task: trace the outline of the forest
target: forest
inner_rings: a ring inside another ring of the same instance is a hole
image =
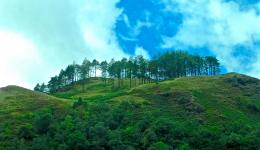
[[[85,81],[91,78],[97,78],[97,72],[100,71],[102,79],[105,83],[109,81],[113,83],[113,86],[116,86],[115,80],[117,80],[117,88],[124,84],[123,80],[128,78],[130,88],[137,85],[136,79],[140,85],[142,84],[161,81],[180,77],[193,76],[206,76],[217,75],[220,71],[220,66],[219,62],[216,57],[211,56],[207,56],[203,57],[198,55],[192,55],[184,51],[173,51],[160,54],[150,60],[146,59],[142,56],[137,56],[128,58],[123,58],[120,60],[116,60],[112,59],[110,62],[104,61],[100,62],[95,59],[91,61],[85,58],[81,65],[74,63],[61,70],[59,74],[51,78],[47,85],[43,83],[41,84],[37,84],[34,89],[36,91],[53,93],[65,86],[69,85],[81,80]]]
[[[214,130],[196,121],[192,120],[180,121],[175,119],[162,117],[163,112],[152,112],[146,111],[143,115],[138,115],[138,112],[145,108],[140,105],[129,102],[124,102],[115,108],[108,104],[89,105],[80,98],[73,105],[63,117],[57,118],[56,110],[45,109],[35,115],[32,126],[25,126],[21,128],[18,133],[18,137],[13,145],[13,149],[24,150],[47,150],[51,149],[64,150],[147,150],[173,150],[178,149],[182,150],[199,149],[234,149],[257,150],[259,143],[258,132],[254,132],[247,126],[238,122],[224,124],[220,130]]]

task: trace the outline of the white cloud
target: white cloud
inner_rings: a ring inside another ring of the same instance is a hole
[[[136,47],[135,52],[135,54],[136,56],[141,55],[146,59],[150,59],[150,57],[147,51],[142,47]]]
[[[167,48],[173,47],[178,48],[182,48],[193,47],[198,48],[203,47],[207,47],[213,51],[229,71],[235,71],[259,77],[260,67],[260,61],[246,65],[243,63],[249,63],[240,60],[244,57],[251,57],[251,61],[259,60],[260,51],[259,47],[254,42],[260,40],[260,15],[257,13],[260,7],[252,6],[246,9],[241,9],[241,7],[238,3],[231,1],[227,2],[222,0],[195,0],[191,1],[187,0],[183,0],[179,1],[175,0],[165,0],[166,7],[166,11],[178,12],[183,15],[183,22],[179,30],[175,36],[171,37],[164,37],[164,42],[162,47]],[[233,55],[237,52],[235,48],[239,46],[247,47],[248,51],[254,55],[250,56],[244,56],[250,53],[248,53],[237,56]]]
[[[120,47],[115,35],[114,30],[117,19],[120,15],[122,11],[120,9],[116,8],[116,4],[120,1],[118,0],[109,0],[111,1],[103,0],[87,0],[84,5],[84,6],[81,11],[81,13],[80,20],[82,29],[84,33],[84,35],[85,41],[89,51],[93,54],[93,58],[102,59],[120,58],[121,57],[127,56]]]
[[[6,80],[0,81],[0,86],[4,86],[8,84],[16,84],[32,88],[38,82],[48,81],[50,77],[58,73],[61,68],[75,61],[79,64],[86,57],[89,59],[109,59],[113,57],[118,58],[127,56],[120,47],[117,41],[114,31],[115,24],[119,15],[121,14],[121,10],[115,7],[119,0],[59,0],[46,0],[42,1],[28,0],[24,1],[16,0],[0,0],[0,23],[1,37],[0,46],[1,78]],[[7,42],[5,38],[8,33],[11,36]],[[36,59],[41,61],[38,65]]]
[[[131,26],[128,16],[125,14],[124,13],[122,17],[127,27],[130,28]]]
[[[29,72],[33,74],[35,74],[32,72],[38,70],[36,69],[36,65],[40,65],[38,64],[41,63],[41,59],[37,51],[37,48],[33,43],[22,36],[15,33],[10,32],[0,31],[0,72],[1,70],[0,77],[0,86],[5,86],[10,84],[23,86],[29,88],[30,88],[31,85],[24,80],[28,77],[24,75]]]
[[[138,20],[133,28],[133,36],[135,36],[135,37],[139,35],[143,27],[144,28],[149,28],[153,25],[151,21],[150,20],[151,15],[150,12],[146,11],[144,13],[144,18],[142,20]]]
[[[142,28],[147,27],[148,28],[152,26],[152,23],[147,20],[145,21],[139,21],[141,20],[137,21],[136,25],[134,26],[133,31],[134,36],[138,36],[140,33],[142,29]]]
[[[141,15],[137,17],[139,19],[135,21],[137,22],[130,22],[129,18],[126,13],[123,13],[119,18],[120,21],[124,21],[125,24],[129,31],[128,31],[127,35],[128,37],[122,35],[118,35],[124,40],[131,41],[135,41],[139,40],[137,38],[140,34],[143,28],[149,28],[153,26],[153,23],[151,21],[151,13],[148,11],[143,11]]]

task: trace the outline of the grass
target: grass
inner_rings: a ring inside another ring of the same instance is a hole
[[[28,124],[34,113],[45,107],[57,110],[57,114],[61,115],[66,112],[66,108],[70,106],[74,101],[81,97],[89,104],[108,103],[115,107],[123,101],[129,101],[141,106],[141,108],[134,110],[139,115],[151,112],[157,114],[158,118],[164,118],[170,120],[178,120],[182,122],[197,122],[204,126],[214,130],[220,130],[230,124],[237,123],[255,129],[260,129],[260,112],[256,112],[258,107],[260,110],[260,80],[243,75],[232,73],[225,75],[221,75],[209,77],[184,77],[162,82],[139,85],[133,88],[129,88],[128,81],[122,81],[123,85],[120,89],[110,82],[106,84],[99,79],[94,79],[87,82],[79,82],[69,86],[54,94],[52,96],[36,92],[13,86],[4,88],[0,90],[0,125],[8,126],[5,132],[15,132],[15,129],[24,124]],[[8,130],[14,128],[14,131]]]
[[[260,108],[260,91],[256,93],[256,89],[260,87],[260,83],[259,80],[247,76],[234,73],[224,75],[220,75],[209,77],[188,77],[178,78],[174,80],[165,81],[158,84],[154,83],[140,85],[133,88],[129,88],[128,81],[123,81],[123,88],[114,88],[111,82],[105,85],[101,80],[93,80],[89,83],[85,85],[81,83],[77,83],[69,88],[69,90],[61,92],[55,93],[54,96],[70,99],[76,99],[80,96],[91,104],[107,102],[115,105],[123,101],[134,101],[137,103],[145,104],[142,112],[148,111],[157,112],[163,117],[174,118],[178,118],[184,121],[188,119],[199,121],[201,121],[210,126],[215,126],[219,129],[225,123],[239,122],[256,128],[260,128],[260,115],[258,112],[254,113],[247,109],[246,105],[252,104],[258,108]],[[178,97],[185,96],[185,94],[190,93],[192,98],[187,104],[181,104],[177,103]],[[177,91],[181,94],[165,97],[161,94],[176,92]],[[195,107],[201,107],[204,112],[197,113]]]
[[[31,91],[20,87],[14,86],[9,86],[1,89],[0,88],[0,145],[2,145],[5,143],[1,143],[1,138],[8,139],[12,139],[17,133],[19,128],[23,126],[31,126],[34,114],[44,108],[52,109],[55,110],[55,117],[61,117],[70,105],[68,101],[51,96],[41,93]]]

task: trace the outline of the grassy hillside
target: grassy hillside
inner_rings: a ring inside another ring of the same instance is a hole
[[[260,80],[240,74],[231,73],[226,75],[221,75],[209,77],[186,77],[157,83],[144,84],[130,89],[127,85],[127,81],[124,81],[123,88],[113,87],[112,83],[105,83],[98,79],[82,82],[82,81],[66,87],[51,96],[44,94],[32,92],[28,90],[16,87],[7,87],[0,90],[0,114],[2,129],[7,130],[3,135],[9,134],[11,128],[21,129],[22,125],[28,123],[39,110],[44,107],[57,110],[52,117],[56,120],[51,122],[52,127],[44,132],[37,131],[38,127],[32,124],[30,138],[26,136],[19,137],[18,144],[31,149],[47,149],[51,147],[54,149],[163,149],[260,149]],[[72,108],[67,103],[74,103]],[[42,148],[45,144],[49,147]],[[83,98],[83,101],[77,99]]]
[[[58,117],[62,115],[69,106],[68,101],[50,96],[42,93],[36,92],[16,86],[8,86],[0,89],[0,121],[0,150],[2,146],[9,146],[10,142],[14,139],[17,134],[19,128],[27,126],[32,126],[32,121],[35,114],[45,108],[55,110],[55,115]]]
[[[182,116],[186,115],[204,122],[206,124],[217,126],[227,122],[237,122],[249,125],[253,127],[260,128],[260,80],[237,74],[229,74],[224,76],[179,78],[175,80],[163,82],[158,85],[154,84],[146,85],[141,86],[132,90],[130,95],[136,95],[145,99],[150,102],[153,109],[159,109],[160,112],[167,115]]]
[[[232,73],[231,74],[208,77],[190,77],[180,78],[173,80],[165,81],[158,84],[154,83],[141,85],[135,88],[130,89],[126,87],[113,89],[111,84],[105,85],[101,80],[93,80],[89,83],[85,85],[78,83],[69,87],[62,92],[55,93],[54,95],[61,98],[74,99],[81,97],[86,101],[90,103],[105,102],[113,104],[123,101],[133,101],[145,104],[147,109],[157,111],[163,114],[182,118],[184,116],[203,121],[206,123],[217,125],[226,122],[239,122],[252,125],[260,128],[260,80],[243,75]]]
[[[142,85],[131,89],[128,88],[114,89],[109,85],[105,86],[103,82],[99,81],[96,81],[86,85],[84,89],[82,88],[82,84],[78,83],[68,88],[67,91],[60,92],[55,94],[57,96],[75,99],[81,97],[90,104],[101,102],[108,103],[115,107],[119,105],[123,100],[140,106],[132,111],[134,119],[141,120],[148,113],[152,113],[152,116],[158,119],[164,119],[170,121],[177,121],[188,126],[190,125],[190,132],[195,132],[200,130],[208,136],[203,130],[207,130],[211,133],[218,134],[225,134],[215,139],[223,138],[226,140],[231,140],[228,142],[238,142],[243,136],[249,139],[258,139],[258,141],[252,140],[251,144],[255,142],[259,142],[260,137],[259,133],[260,125],[260,80],[244,75],[233,73],[230,74],[207,77],[187,77],[161,82],[158,84],[154,83]],[[206,139],[211,137],[202,137]],[[233,133],[238,136],[234,137]],[[210,140],[215,140],[214,138]]]

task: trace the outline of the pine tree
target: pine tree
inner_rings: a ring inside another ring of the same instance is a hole
[[[40,87],[41,87],[39,83],[38,82],[34,88],[34,91],[36,91],[40,92]]]
[[[100,67],[102,72],[102,78],[106,85],[107,74],[108,72],[108,65],[107,61],[103,61],[100,63]]]
[[[97,75],[97,70],[99,66],[99,62],[95,59],[92,61],[92,65],[94,68],[94,76],[96,79]]]

